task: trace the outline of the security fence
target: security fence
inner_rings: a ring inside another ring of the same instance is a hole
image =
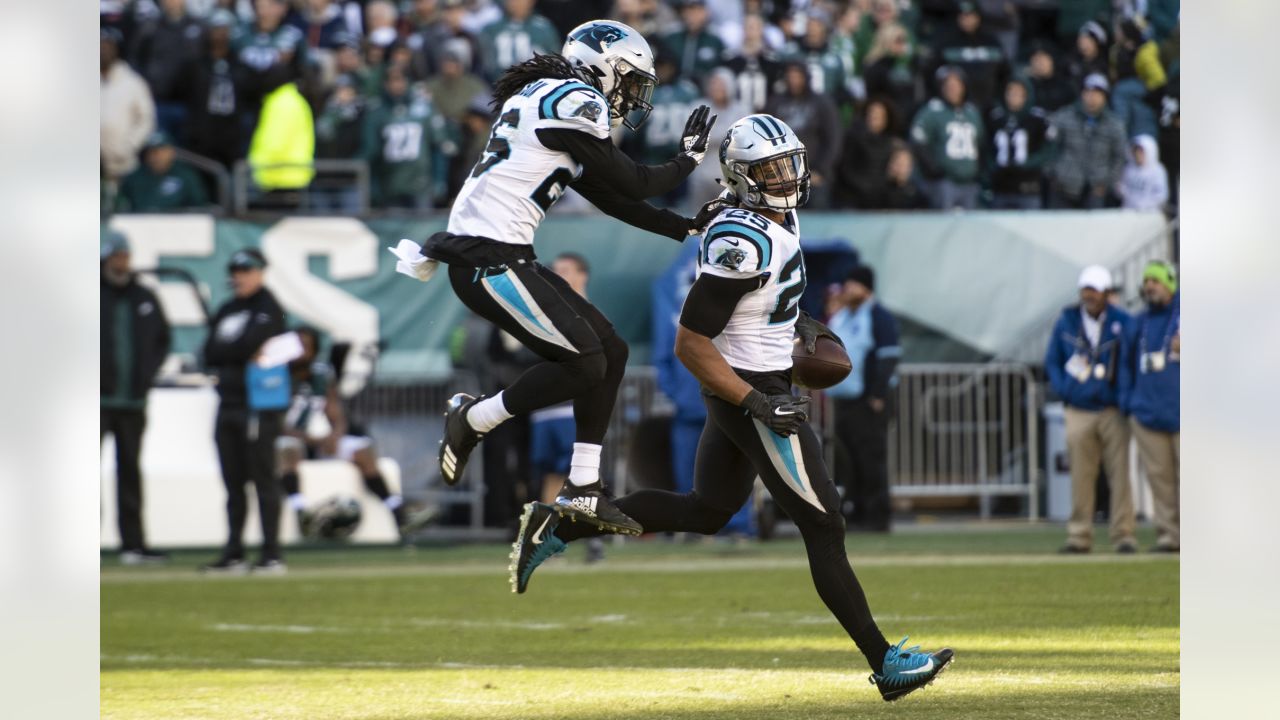
[[[1040,387],[1027,365],[991,363],[987,364],[909,364],[900,366],[897,393],[897,417],[889,433],[889,460],[893,495],[902,497],[977,496],[982,517],[990,515],[991,498],[1004,495],[1025,496],[1028,518],[1037,519],[1040,481],[1039,445]]]
[[[1029,519],[1037,519],[1041,481],[1039,454],[1041,390],[1028,365],[993,363],[989,364],[906,364],[899,367],[895,418],[889,432],[889,461],[892,495],[905,498],[977,497],[981,516],[989,516],[994,497],[1022,496]],[[393,377],[377,377],[349,401],[349,415],[375,436],[381,454],[395,458],[401,466],[403,490],[408,497],[442,505],[453,522],[430,533],[479,537],[493,532],[484,530],[486,512],[513,510],[531,497],[520,496],[529,479],[501,477],[501,487],[486,488],[483,452],[474,453],[462,482],[450,488],[441,481],[436,463],[437,445],[443,429],[443,410],[449,397],[458,391],[477,392],[476,379],[460,372],[442,383],[399,382]],[[657,386],[655,369],[647,366],[630,367],[618,395],[601,464],[615,492],[620,493],[669,481],[665,439],[673,406]],[[816,392],[813,421],[824,437],[827,465],[834,468],[837,429],[829,402]],[[493,493],[513,494],[510,498],[492,497]]]

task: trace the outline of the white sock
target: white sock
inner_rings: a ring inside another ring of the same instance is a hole
[[[514,416],[506,410],[503,401],[503,393],[499,392],[493,397],[484,399],[476,403],[469,408],[465,417],[471,428],[480,433],[486,433],[492,430],[502,423]]]
[[[601,460],[602,446],[598,444],[582,443],[574,443],[574,446],[569,477],[569,481],[576,486],[590,485],[599,481],[599,471]]]
[[[304,496],[299,493],[295,493],[288,496],[288,503],[291,509],[295,511],[306,510],[306,502]]]
[[[385,506],[390,510],[393,511],[400,507],[403,503],[403,499],[401,495],[394,494],[389,496],[383,501]]]

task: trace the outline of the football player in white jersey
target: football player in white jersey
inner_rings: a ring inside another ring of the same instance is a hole
[[[540,55],[510,68],[495,83],[493,106],[499,114],[486,149],[452,205],[447,230],[430,237],[420,251],[407,240],[392,252],[402,259],[399,271],[428,280],[437,262],[448,264],[450,283],[464,304],[544,358],[503,391],[485,399],[459,393],[449,401],[439,459],[442,477],[449,485],[458,482],[470,453],[486,433],[513,416],[573,400],[577,435],[568,479],[555,504],[559,514],[614,532],[639,535],[642,527],[615,507],[599,478],[601,447],[628,356],[628,347],[601,312],[534,258],[533,235],[549,208],[569,186],[608,214],[630,224],[679,241],[696,232],[697,220],[651,206],[643,199],[663,195],[678,187],[704,157],[713,118],[705,105],[692,112],[684,131],[679,155],[663,165],[637,165],[613,145],[609,132],[620,124],[637,129],[648,115],[655,81],[651,48],[639,33],[623,23],[602,20],[585,23],[569,33],[561,54]],[[699,214],[703,227],[710,211]]]
[[[807,420],[808,397],[792,396],[791,357],[796,335],[810,349],[820,335],[834,337],[827,328],[797,309],[806,282],[796,209],[808,200],[809,174],[805,147],[787,125],[771,115],[750,115],[733,124],[719,150],[723,181],[736,203],[720,211],[703,234],[698,276],[684,303],[674,352],[702,384],[708,416],[697,453],[694,491],[684,494],[646,489],[617,499],[618,507],[651,532],[717,533],[748,498],[756,475],[761,478],[777,503],[797,525],[804,539],[813,581],[820,596],[872,667],[871,680],[886,700],[894,700],[931,682],[954,657],[950,649],[925,654],[916,647],[890,646],[876,624],[844,549],[845,527],[836,490],[823,461],[819,440]],[[573,540],[598,534],[600,530],[562,522],[550,506],[535,502],[527,505],[512,556],[512,590],[524,592],[534,569]]]

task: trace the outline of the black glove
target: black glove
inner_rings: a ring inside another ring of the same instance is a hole
[[[723,209],[737,207],[737,198],[730,190],[726,189],[720,195],[704,204],[694,218],[689,218],[689,235],[694,235],[702,233],[708,225]]]
[[[795,327],[795,331],[809,354],[813,354],[816,350],[816,342],[819,337],[828,337],[844,348],[844,342],[822,323],[814,319],[806,311],[800,311]]]
[[[743,400],[741,404],[748,414],[761,422],[773,432],[784,437],[791,435],[807,422],[807,407],[811,399],[805,396],[779,395],[765,395],[754,388]]]
[[[707,150],[709,133],[718,116],[712,116],[708,119],[710,111],[709,106],[701,105],[691,113],[686,123],[681,140],[681,154],[685,155],[694,160],[695,164],[700,164]]]

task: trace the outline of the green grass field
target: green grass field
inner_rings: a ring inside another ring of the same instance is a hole
[[[884,703],[868,681],[866,664],[815,595],[798,540],[739,547],[647,541],[611,548],[606,564],[585,567],[580,546],[537,573],[527,595],[512,595],[506,581],[507,547],[294,551],[286,578],[204,578],[193,569],[206,555],[182,554],[166,569],[125,569],[104,558],[101,591],[101,713],[103,718],[352,719],[464,718],[503,719],[688,718],[697,720],[868,718],[994,719],[1174,718],[1179,710],[1178,560],[1150,555],[1061,557],[1052,553],[1062,538],[1057,528],[1020,528],[914,532],[886,537],[849,536],[848,550],[882,628],[892,643],[906,633],[926,648],[954,647],[957,661],[931,686],[893,704]]]

